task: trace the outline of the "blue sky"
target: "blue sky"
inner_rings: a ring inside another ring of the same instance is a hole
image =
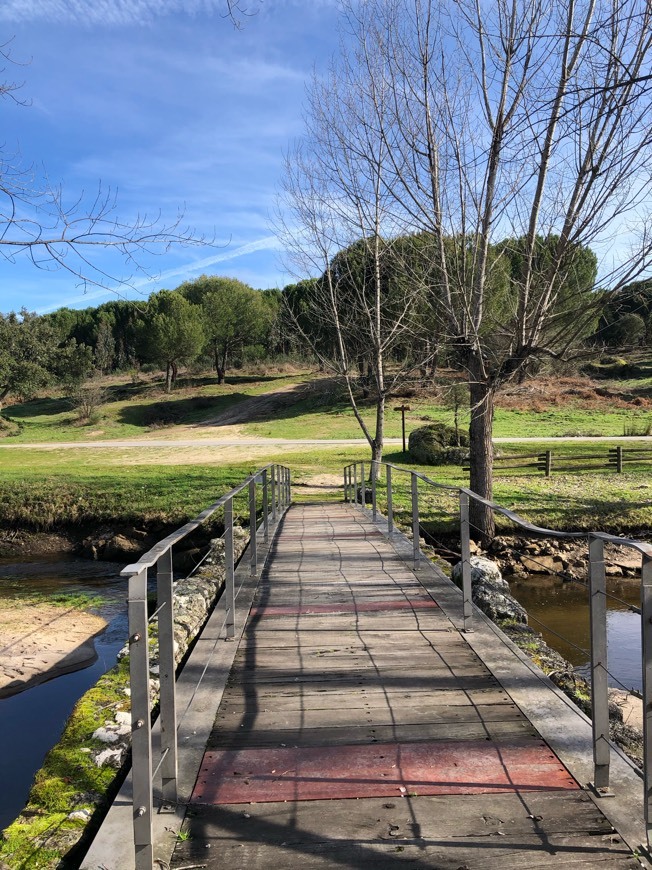
[[[136,278],[137,289],[118,288],[120,295],[133,298],[205,273],[235,276],[257,288],[281,286],[289,281],[269,222],[286,148],[303,130],[302,109],[305,85],[315,67],[324,68],[337,47],[337,0],[247,0],[258,11],[237,30],[225,17],[225,0],[5,0],[0,7],[0,27],[16,65],[6,63],[2,79],[23,83],[17,95],[30,104],[22,107],[5,98],[0,104],[3,114],[3,156],[62,186],[69,205],[83,191],[90,200],[101,186],[117,189],[117,215],[129,221],[140,213],[171,220],[185,207],[185,222],[217,240],[218,246],[177,248],[142,263],[157,279]],[[87,307],[116,297],[111,293],[91,288],[86,293],[66,270],[42,271],[19,254],[12,263],[0,259],[0,312],[24,307],[41,312],[62,306]],[[131,273],[99,251],[97,263],[127,279]]]

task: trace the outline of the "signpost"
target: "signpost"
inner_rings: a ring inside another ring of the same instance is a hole
[[[405,414],[405,412],[411,410],[410,406],[404,404],[394,409],[401,412],[402,418],[402,440],[403,452],[405,453],[407,449],[406,444]]]

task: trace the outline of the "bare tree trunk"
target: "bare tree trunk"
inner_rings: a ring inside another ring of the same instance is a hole
[[[166,379],[165,383],[166,387],[166,392],[169,393],[171,392],[172,384],[172,367],[169,361],[166,364]]]
[[[492,435],[495,395],[495,388],[480,376],[476,376],[472,365],[470,383],[470,424],[469,428],[470,450],[470,489],[486,499],[491,500],[493,493],[493,452]],[[485,547],[492,541],[495,533],[495,523],[493,510],[471,498],[470,508],[471,536]]]
[[[371,445],[372,459],[371,476],[375,476],[377,481],[380,476],[379,463],[382,462],[384,446],[384,431],[385,395],[383,394],[378,396],[376,407],[376,417],[375,436]]]

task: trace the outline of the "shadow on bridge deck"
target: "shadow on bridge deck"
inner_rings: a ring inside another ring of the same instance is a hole
[[[561,866],[620,868],[640,866],[631,851],[644,837],[641,784],[624,757],[615,756],[612,779],[617,797],[597,805],[583,787],[592,774],[590,728],[585,717],[477,611],[473,634],[459,632],[460,595],[435,566],[425,562],[416,572],[410,567],[411,547],[398,533],[392,544],[366,514],[347,505],[319,503],[294,506],[286,514],[267,560],[204,754],[181,837],[169,867],[290,868],[510,868]]]

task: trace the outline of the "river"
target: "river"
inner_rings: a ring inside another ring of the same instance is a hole
[[[564,582],[548,575],[530,575],[527,579],[509,578],[511,594],[521,603],[528,613],[531,627],[540,632],[548,644],[576,667],[583,676],[589,676],[590,625],[589,627],[588,589],[576,582]],[[642,685],[640,615],[631,611],[629,605],[640,606],[639,580],[626,581],[609,578],[607,584],[608,593],[614,597],[608,597],[607,629],[609,682],[614,687],[624,687],[640,690]]]
[[[84,593],[102,596],[103,602],[96,610],[108,623],[107,628],[95,641],[96,658],[80,670],[66,674],[0,701],[0,782],[4,785],[0,791],[0,831],[12,821],[24,807],[35,774],[40,767],[47,752],[57,741],[76,701],[115,663],[117,654],[127,638],[126,601],[126,581],[118,576],[123,564],[75,559],[67,555],[17,562],[0,559],[0,597],[24,594]]]

